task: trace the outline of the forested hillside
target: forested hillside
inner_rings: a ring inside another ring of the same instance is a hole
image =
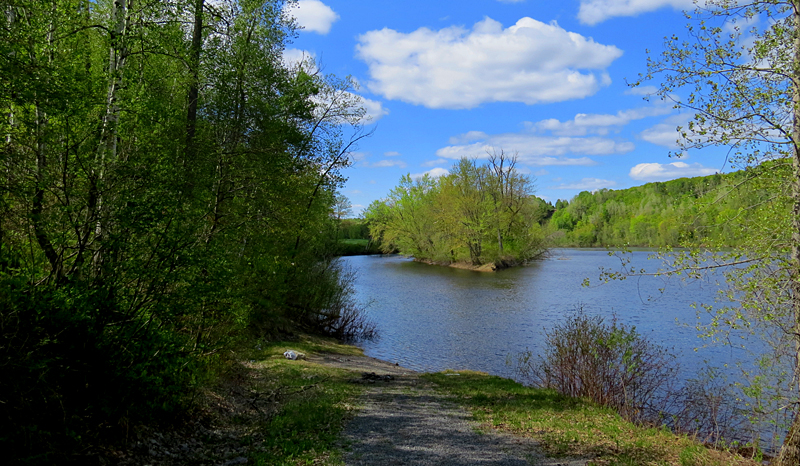
[[[631,246],[654,247],[692,245],[725,247],[739,245],[760,225],[766,228],[781,218],[788,218],[789,205],[775,207],[774,199],[778,199],[781,187],[774,181],[781,176],[763,177],[763,173],[788,171],[788,164],[781,162],[772,162],[761,166],[731,173],[653,183],[622,190],[603,189],[592,193],[584,191],[569,201],[558,200],[549,223],[554,243],[561,246]]]
[[[445,263],[465,262],[473,265],[521,262],[541,255],[546,250],[544,232],[540,224],[547,215],[547,206],[543,201],[532,195],[533,185],[531,178],[518,172],[515,167],[516,160],[501,153],[492,156],[487,164],[479,165],[475,160],[463,159],[453,166],[449,175],[436,178],[425,176],[415,179],[405,175],[387,199],[374,202],[365,213],[374,240],[379,241],[385,252],[396,251],[423,260]]]
[[[296,327],[342,335],[337,320],[347,293],[329,259],[335,248],[334,196],[354,143],[365,134],[360,130],[364,112],[349,80],[324,76],[310,63],[289,67],[282,62],[283,47],[295,32],[281,0],[204,1],[12,0],[4,3],[0,25],[0,304],[0,446],[5,462],[57,463],[56,455],[83,450],[100,429],[119,429],[183,409],[207,366],[247,331],[258,336]]]

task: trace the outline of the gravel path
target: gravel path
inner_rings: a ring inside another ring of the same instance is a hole
[[[540,452],[535,441],[494,430],[484,431],[466,410],[449,401],[413,371],[372,358],[323,356],[311,360],[384,377],[363,377],[353,381],[368,384],[359,401],[360,411],[345,428],[344,434],[346,445],[345,464],[349,466],[439,465],[444,466],[488,465],[497,466],[585,466],[586,459],[547,458]],[[391,375],[391,379],[387,381],[385,375]]]

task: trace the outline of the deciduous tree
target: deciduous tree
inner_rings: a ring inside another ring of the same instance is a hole
[[[762,204],[749,206],[758,222],[738,225],[738,233],[747,234],[748,240],[740,251],[718,253],[713,266],[709,266],[708,257],[695,251],[672,257],[668,272],[686,272],[695,275],[709,268],[725,267],[730,289],[728,296],[739,305],[714,310],[711,323],[705,329],[707,335],[719,337],[733,331],[742,330],[767,336],[772,352],[758,361],[770,373],[752,381],[771,381],[782,396],[773,405],[767,403],[761,407],[789,411],[794,417],[777,461],[780,466],[800,465],[800,412],[797,395],[800,381],[800,1],[763,0],[749,1],[709,0],[698,4],[684,40],[677,34],[666,39],[666,51],[648,62],[648,71],[637,84],[652,80],[660,82],[658,95],[693,113],[695,118],[677,134],[682,151],[712,146],[731,147],[731,164],[737,168],[748,168],[749,183],[760,183],[772,190],[772,197]],[[789,368],[789,377],[781,376],[782,368]],[[769,387],[751,385],[756,391]]]

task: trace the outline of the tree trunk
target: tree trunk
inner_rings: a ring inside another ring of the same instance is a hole
[[[117,146],[119,115],[119,107],[117,103],[122,82],[122,73],[127,56],[126,43],[126,36],[128,31],[133,0],[114,0],[113,14],[112,18],[113,28],[110,33],[110,42],[108,76],[108,87],[106,99],[106,109],[103,116],[97,157],[96,161],[94,185],[98,187],[94,200],[96,215],[95,234],[98,244],[92,259],[96,276],[102,275],[104,258],[103,241],[108,229],[106,212],[110,203],[105,185],[107,167],[115,163],[118,157]]]
[[[194,158],[195,147],[194,142],[196,130],[197,113],[199,93],[199,76],[200,58],[202,46],[203,12],[204,4],[204,0],[195,0],[194,23],[190,61],[190,69],[191,81],[189,85],[188,96],[186,155],[184,162],[185,167],[190,165]]]
[[[800,375],[800,2],[796,0],[793,2],[794,28],[794,38],[793,81],[792,85],[793,95],[793,125],[792,129],[793,169],[792,189],[793,205],[792,213],[791,264],[791,295],[794,321],[795,361],[795,376]],[[785,439],[777,461],[777,466],[795,466],[800,465],[800,412],[795,404],[793,423]]]

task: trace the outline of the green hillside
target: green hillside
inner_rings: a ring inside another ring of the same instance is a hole
[[[705,177],[683,178],[665,182],[656,182],[621,190],[603,189],[592,193],[584,191],[569,201],[560,200],[555,204],[549,225],[555,245],[588,247],[597,246],[619,246],[623,245],[649,247],[696,245],[705,246],[740,246],[745,239],[764,235],[754,235],[757,230],[772,229],[771,237],[789,229],[779,227],[788,220],[789,206],[778,182],[783,176],[763,176],[766,172],[788,171],[788,166],[781,162],[774,162],[757,167],[726,174],[717,174]]]

